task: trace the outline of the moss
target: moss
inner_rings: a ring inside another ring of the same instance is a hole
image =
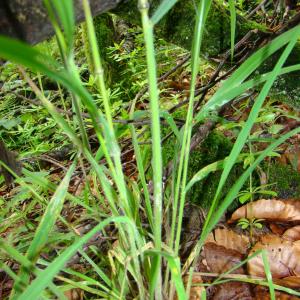
[[[269,182],[275,184],[273,188],[278,194],[278,198],[300,198],[300,173],[294,170],[292,166],[279,164],[280,163],[272,163],[268,170],[269,174]]]
[[[192,176],[202,168],[207,165],[228,156],[232,148],[232,142],[217,131],[212,131],[201,145],[191,153],[189,161],[188,180],[192,178]],[[216,172],[211,174],[205,179],[195,184],[189,192],[187,196],[188,201],[199,205],[207,209],[211,204],[212,200],[217,188],[220,178],[221,172]],[[227,193],[232,185],[244,170],[239,166],[235,166],[229,176],[222,193],[223,197]],[[164,165],[174,157],[175,149],[174,151],[175,138],[171,138],[165,145],[163,151],[163,157]]]
[[[189,170],[188,175],[189,179],[198,171],[205,166],[218,160],[220,160],[229,155],[233,145],[230,140],[225,137],[220,132],[214,131],[209,134],[207,138],[199,149],[197,149],[191,154],[189,166]],[[215,193],[221,176],[221,172],[216,172],[211,174],[201,182],[196,183],[188,194],[188,200],[205,208],[211,207],[210,206]],[[228,177],[227,181],[222,193],[222,196],[226,194],[231,186],[239,176],[241,172],[239,167],[235,167],[232,171]]]
[[[109,84],[114,81],[114,80],[118,75],[118,68],[115,62],[109,57],[108,52],[109,47],[113,46],[115,39],[115,34],[113,21],[111,15],[107,14],[102,14],[102,15],[95,17],[94,20],[95,31],[100,53],[102,59],[103,67],[105,72],[107,83]]]

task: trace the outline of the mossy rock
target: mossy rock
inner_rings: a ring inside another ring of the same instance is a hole
[[[276,191],[278,195],[278,198],[300,198],[300,173],[293,169],[293,167],[289,165],[285,165],[278,163],[273,163],[270,167],[266,169],[269,175],[269,183],[274,183],[274,187],[272,187],[272,190]]]

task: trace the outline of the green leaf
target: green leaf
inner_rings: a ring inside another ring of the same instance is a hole
[[[151,21],[153,24],[154,25],[158,23],[167,13],[176,3],[179,0],[163,0],[163,1],[156,10],[152,17],[151,16]]]
[[[283,52],[275,66],[272,72],[272,75],[266,82],[256,100],[252,108],[247,121],[239,134],[235,143],[232,149],[221,176],[218,187],[206,220],[201,237],[203,238],[207,236],[208,232],[208,227],[207,227],[210,222],[214,223],[215,219],[211,219],[212,216],[219,200],[220,194],[223,187],[231,170],[243,147],[247,141],[251,129],[257,117],[267,95],[271,87],[279,73],[283,64],[293,48],[297,41],[298,35],[295,35],[291,37],[290,36],[291,40]],[[232,201],[235,199],[231,199],[231,203]]]
[[[246,79],[269,57],[286,44],[294,37],[299,35],[300,26],[299,25],[284,33],[276,38],[268,44],[262,48],[257,51],[244,62],[223,84],[214,95],[201,110],[196,116],[195,118],[198,122],[204,118],[208,113],[225,104],[236,96],[240,94],[240,92],[236,92],[240,89],[240,91],[245,88],[241,85],[245,79]],[[255,80],[252,80],[248,88],[255,86]],[[272,72],[268,75],[272,77]]]
[[[234,51],[235,40],[236,24],[236,15],[235,4],[235,0],[229,0],[230,15],[230,19],[231,35],[231,39],[230,37],[231,43],[231,59],[233,59]]]
[[[46,243],[48,239],[50,233],[53,229],[55,223],[61,212],[63,205],[68,189],[70,180],[76,166],[76,162],[74,162],[68,171],[61,183],[58,187],[49,203],[43,216],[37,228],[33,239],[27,251],[26,258],[34,264]],[[29,274],[27,268],[21,267],[20,273],[20,277],[23,282],[27,283],[29,280]]]
[[[248,192],[243,195],[239,197],[239,199],[240,203],[244,204],[246,202],[250,199],[251,199],[252,193]]]
[[[132,226],[132,224],[127,217],[112,217],[103,221],[96,226],[87,234],[80,238],[69,247],[60,254],[45,270],[41,271],[38,275],[25,290],[18,298],[18,300],[39,299],[39,297],[45,288],[50,285],[54,277],[64,266],[71,257],[90,239],[98,232],[102,230],[106,226],[113,222],[118,223],[126,223]]]

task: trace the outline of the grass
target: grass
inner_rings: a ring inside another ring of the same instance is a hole
[[[242,186],[259,163],[287,139],[300,131],[299,127],[282,136],[266,148],[246,170],[224,198],[220,200],[220,193],[233,166],[242,159],[241,151],[248,142],[250,133],[272,84],[281,73],[299,69],[299,65],[283,68],[284,63],[298,39],[300,32],[299,25],[281,35],[249,57],[218,89],[198,111],[194,112],[196,82],[199,70],[201,45],[207,15],[212,1],[201,1],[197,9],[191,58],[191,77],[188,107],[184,125],[178,129],[173,118],[161,109],[157,75],[156,50],[154,40],[154,27],[177,1],[164,1],[150,18],[147,0],[139,0],[146,54],[150,106],[151,148],[152,169],[148,173],[144,162],[145,150],[140,144],[138,127],[129,125],[138,171],[138,178],[127,178],[122,165],[122,155],[119,143],[119,129],[113,122],[113,112],[110,93],[105,83],[105,78],[88,1],[84,0],[83,4],[86,20],[88,46],[91,52],[95,85],[101,101],[97,102],[81,80],[74,56],[74,13],[70,2],[55,1],[46,3],[56,34],[61,57],[60,63],[37,49],[5,37],[0,37],[0,56],[21,65],[20,72],[30,88],[62,131],[76,147],[76,155],[63,180],[57,187],[27,170],[23,172],[31,182],[18,178],[19,185],[30,193],[36,205],[43,205],[44,212],[33,234],[28,240],[25,251],[13,248],[11,244],[0,240],[1,249],[9,258],[18,262],[21,267],[17,274],[6,265],[2,265],[14,282],[10,299],[50,299],[54,293],[58,298],[66,299],[62,292],[75,286],[96,297],[118,299],[133,298],[146,299],[150,298],[161,299],[165,296],[172,299],[176,291],[178,299],[188,299],[189,290],[184,287],[181,274],[190,270],[190,284],[193,271],[190,267],[195,263],[206,238],[230,205],[236,198]],[[189,183],[187,177],[192,131],[195,125],[215,113],[221,106],[259,84],[264,84],[243,128],[240,132],[229,156],[200,170]],[[182,269],[179,253],[184,208],[187,190],[197,181],[202,180],[210,171],[223,170],[215,197],[205,222],[199,242]],[[56,223],[69,224],[62,213],[63,205],[66,200],[96,214],[97,224],[88,233],[80,234],[74,230],[70,244],[56,253],[50,262],[45,263],[41,257]],[[28,70],[38,72],[64,87],[70,96],[74,115],[67,121],[45,93],[42,86],[35,83]],[[169,195],[163,185],[162,143],[160,119],[162,115],[167,120],[177,137],[172,178],[168,184]],[[92,176],[97,190],[99,202],[92,206],[88,198],[82,199],[68,193],[71,178],[76,168],[82,169],[84,174]],[[109,240],[108,257],[101,257],[101,253],[95,251],[97,262],[81,249],[98,232]],[[247,79],[268,57],[281,48],[285,48],[272,72],[253,79]],[[75,255],[80,250],[83,258],[91,266],[91,270],[84,275],[68,269],[65,264]],[[88,140],[89,133],[85,124],[84,111],[86,110],[99,147],[93,153]],[[275,299],[274,290],[278,287],[272,283],[272,277],[266,256],[262,252],[271,299]],[[234,4],[231,0],[230,5],[232,32],[231,36],[232,54],[233,50],[235,23]],[[40,186],[55,193],[50,198],[47,192],[42,196],[35,190]],[[112,223],[117,232],[113,238],[108,234]],[[147,182],[151,176],[153,191],[149,190]],[[128,116],[134,119],[134,106]],[[75,275],[80,280],[75,280],[65,274]],[[169,227],[169,235],[164,234]],[[171,202],[172,210],[168,211]]]

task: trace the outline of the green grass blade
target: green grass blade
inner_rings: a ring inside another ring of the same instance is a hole
[[[230,190],[229,192],[219,205],[219,207],[214,214],[206,228],[203,232],[200,239],[199,243],[202,244],[206,238],[209,233],[214,227],[225,212],[232,202],[237,196],[239,192],[243,185],[246,181],[249,176],[262,161],[266,157],[277,147],[286,140],[292,136],[300,132],[300,127],[299,127],[282,136],[277,140],[267,147],[258,157],[253,163],[242,175],[236,182]]]
[[[73,0],[63,0],[65,1],[57,0],[44,0],[45,5],[47,9],[51,20],[55,28],[60,23],[62,27],[67,43],[67,47],[66,51],[69,53],[71,52],[73,45],[75,25],[75,21],[73,5]],[[56,33],[61,37],[62,32],[58,32],[56,29]],[[58,18],[59,22],[56,21],[56,15]],[[59,40],[62,41],[62,40],[59,36]]]
[[[163,0],[162,2],[156,10],[150,20],[153,24],[154,25],[158,23],[168,12],[176,3],[179,0]]]
[[[207,177],[210,173],[221,170],[223,169],[226,161],[227,159],[228,161],[229,157],[226,157],[225,159],[217,161],[208,165],[204,167],[195,174],[188,183],[185,188],[186,192],[196,183],[202,180]],[[238,163],[242,162],[247,155],[248,154],[240,154],[236,160],[235,163]]]
[[[231,32],[230,36],[231,46],[231,60],[233,59],[234,53],[235,38],[236,26],[236,13],[235,4],[235,0],[229,0],[230,18],[230,22]]]
[[[176,137],[179,142],[181,141],[181,135],[175,122],[172,116],[169,112],[165,111],[161,111],[160,113],[161,117],[163,117],[166,121],[172,130]]]
[[[37,259],[40,253],[48,240],[49,234],[53,228],[57,219],[58,218],[63,207],[64,202],[71,177],[74,171],[76,166],[76,162],[74,162],[68,171],[61,183],[58,187],[49,203],[43,216],[37,228],[33,239],[27,251],[26,256],[27,259],[34,263]],[[27,283],[29,280],[29,274],[27,268],[21,267],[20,273],[20,277],[23,282]]]
[[[239,134],[230,154],[228,159],[225,164],[218,186],[216,193],[206,219],[203,230],[202,234],[205,235],[207,234],[206,226],[211,220],[212,215],[218,203],[221,191],[232,168],[239,154],[246,142],[251,129],[257,118],[260,110],[269,91],[271,87],[279,73],[283,64],[293,48],[297,41],[297,35],[292,38],[288,45],[280,57],[270,77],[266,82],[260,93],[257,98],[250,113],[247,121]]]
[[[157,83],[157,67],[155,55],[153,25],[149,17],[149,2],[146,0],[139,0],[139,5],[142,21],[146,49],[147,71],[148,78],[150,102],[151,124],[152,148],[152,156],[153,188],[153,205],[154,243],[157,251],[161,251],[162,241],[162,213],[163,199],[162,176],[162,152],[161,141],[160,118],[159,95],[159,91]],[[157,299],[162,297],[161,257],[155,257],[155,261],[153,264],[152,276],[150,286],[150,298],[155,291]]]
[[[300,26],[297,26],[292,29],[284,33],[278,37],[262,48],[257,51],[251,56],[233,73],[231,77],[227,79],[210,100],[204,106],[199,113],[195,116],[195,120],[198,122],[204,118],[208,113],[216,108],[221,106],[225,104],[229,101],[227,98],[224,98],[224,94],[233,89],[237,87],[248,77],[269,57],[286,44],[295,36],[299,35]]]
[[[31,243],[29,248],[28,248],[26,257],[31,261],[34,262],[37,258],[40,252],[46,243],[48,239],[49,234],[53,228],[57,219],[59,216],[63,207],[64,200],[65,200],[69,185],[70,180],[76,166],[76,160],[71,166],[67,172],[64,178],[58,187],[51,199],[41,220],[35,233],[34,239]]]
[[[105,228],[108,225],[113,222],[116,223],[125,223],[130,226],[132,226],[131,221],[126,217],[112,217],[105,220],[100,223],[87,234],[80,238],[64,251],[44,270],[39,274],[19,297],[18,300],[38,299],[38,298],[46,287],[50,284],[55,276],[64,266],[71,257],[91,238],[98,232]]]
[[[263,265],[264,263],[264,268],[267,280],[269,286],[270,296],[271,300],[276,300],[275,295],[275,291],[274,284],[272,279],[272,275],[269,262],[268,259],[268,257],[265,249],[263,249],[261,255],[262,255]]]

